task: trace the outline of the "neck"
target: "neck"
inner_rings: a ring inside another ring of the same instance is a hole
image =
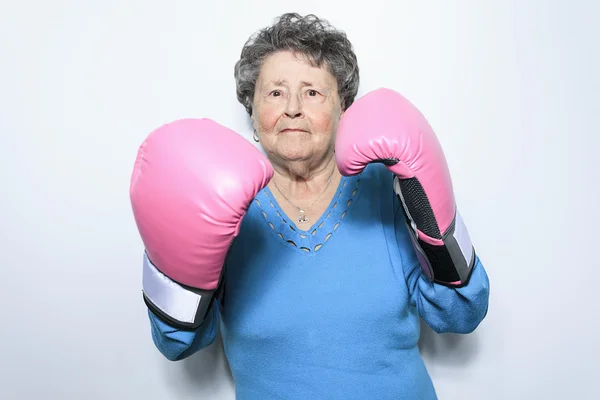
[[[292,163],[282,166],[274,166],[275,172],[272,182],[277,190],[278,189],[287,197],[292,201],[296,200],[301,202],[313,199],[317,196],[321,195],[330,185],[335,183],[339,177],[339,172],[333,154],[331,154],[316,166],[311,167]]]

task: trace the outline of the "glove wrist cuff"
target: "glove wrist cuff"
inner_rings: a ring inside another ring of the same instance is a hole
[[[203,290],[186,286],[176,282],[160,271],[149,258],[146,252],[144,252],[142,288],[143,298],[146,305],[154,314],[168,324],[178,329],[196,329],[203,323],[218,289],[212,290]]]
[[[466,227],[460,214],[457,209],[453,222],[447,231],[443,235],[440,245],[433,245],[418,237],[418,231],[415,235],[420,260],[423,268],[429,270],[433,281],[440,284],[452,287],[461,287],[467,285],[473,270],[476,256],[473,246]]]
[[[445,211],[453,217],[448,227],[442,230],[431,205],[429,197],[424,191],[419,181],[412,178],[402,180],[395,174],[394,179],[394,190],[402,205],[406,222],[416,254],[423,271],[431,281],[444,285],[454,287],[462,287],[468,283],[474,266],[475,258],[475,252],[466,226],[454,203],[451,209]],[[448,199],[441,203],[448,203]]]

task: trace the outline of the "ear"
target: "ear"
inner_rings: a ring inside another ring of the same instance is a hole
[[[254,123],[254,113],[255,109],[254,105],[251,100],[249,96],[247,96],[246,99],[248,103],[250,106],[250,111],[249,113],[252,120]]]

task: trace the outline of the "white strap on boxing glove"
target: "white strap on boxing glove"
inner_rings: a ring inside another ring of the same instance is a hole
[[[153,313],[165,321],[180,329],[195,329],[201,325],[210,306],[217,290],[209,291],[204,291],[182,285],[174,281],[160,271],[152,262],[149,258],[147,253],[144,251],[143,264],[142,289],[145,303]]]

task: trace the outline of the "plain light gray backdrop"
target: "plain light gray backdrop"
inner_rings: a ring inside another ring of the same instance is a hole
[[[151,130],[175,118],[208,116],[250,138],[248,119],[235,98],[233,67],[246,37],[284,11],[313,12],[346,31],[355,46],[363,74],[359,96],[382,85],[398,90],[418,105],[436,129],[449,161],[459,205],[491,280],[490,313],[476,332],[468,336],[436,335],[425,328],[421,348],[441,399],[600,399],[598,297],[595,293],[600,277],[598,250],[600,155],[599,104],[598,5],[592,1],[505,0],[501,1],[397,1],[367,0],[351,6],[349,1],[122,1],[5,1],[0,7],[0,299],[0,399],[234,399],[233,388],[220,342],[178,364],[165,360],[153,346],[141,289],[142,246],[130,210],[128,191],[130,175],[138,145]]]

